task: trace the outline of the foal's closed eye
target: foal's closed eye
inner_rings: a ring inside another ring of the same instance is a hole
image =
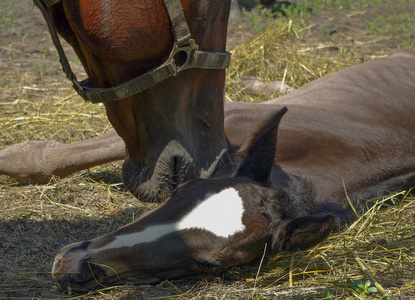
[[[223,271],[224,267],[219,261],[209,262],[205,260],[204,260],[197,262],[198,267],[202,270],[200,271],[211,273],[220,273]]]

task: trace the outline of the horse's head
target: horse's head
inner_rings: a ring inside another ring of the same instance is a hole
[[[162,200],[168,197],[179,184],[201,175],[208,177],[212,172],[213,166],[227,146],[223,125],[223,104],[225,73],[223,69],[204,69],[197,68],[185,70],[133,96],[105,103],[108,118],[115,129],[125,142],[128,154],[123,167],[123,180],[133,194],[143,200]],[[51,7],[52,16],[59,33],[72,45],[86,70],[93,87],[104,88],[120,85],[161,65],[167,60],[172,52],[174,39],[172,24],[162,0],[139,1],[61,1]],[[183,0],[181,3],[190,33],[201,51],[225,52],[227,23],[229,11],[230,1],[203,0],[199,1]],[[177,65],[183,65],[189,57],[183,52],[179,52],[174,58]]]
[[[307,206],[313,206],[302,199],[303,203],[290,203],[289,196],[269,185],[269,179],[274,158],[278,123],[287,109],[283,109],[253,137],[241,151],[241,162],[230,177],[211,179],[195,179],[180,186],[168,201],[156,209],[148,213],[135,222],[125,226],[113,233],[92,240],[65,246],[56,257],[52,273],[63,289],[71,288],[81,290],[86,290],[122,282],[151,283],[169,278],[200,273],[217,273],[229,267],[250,262],[262,254],[267,243],[270,251],[276,252],[301,250],[312,246],[326,238],[333,228],[333,215],[313,216],[307,211]]]

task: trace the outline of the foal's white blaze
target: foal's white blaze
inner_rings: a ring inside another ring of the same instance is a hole
[[[188,214],[181,220],[177,224],[177,230],[181,230],[191,228],[197,228],[209,231],[218,236],[227,237],[239,232],[243,231],[245,227],[242,222],[242,216],[244,211],[242,200],[236,190],[232,188],[228,188],[216,194],[207,194],[205,199],[199,204]]]
[[[180,220],[174,223],[154,225],[147,227],[144,231],[117,236],[113,241],[103,247],[95,250],[100,251],[110,249],[124,247],[130,247],[139,244],[152,242],[170,233],[187,229],[196,228],[206,230],[218,236],[226,238],[244,230],[245,226],[242,222],[242,218],[244,210],[243,206],[243,202],[237,191],[231,187],[223,190],[216,194],[207,194],[203,200],[191,211]]]

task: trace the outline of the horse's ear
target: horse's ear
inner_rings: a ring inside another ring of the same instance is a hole
[[[327,238],[334,229],[335,227],[335,219],[333,215],[327,215],[322,217],[310,216],[301,217],[288,221],[284,221],[273,228],[270,228],[270,234],[272,237],[272,249],[274,253],[283,252],[292,252],[305,250],[318,244]]]
[[[243,159],[234,176],[242,176],[250,178],[260,183],[268,183],[269,178],[275,155],[277,139],[277,133],[279,124],[282,117],[287,112],[287,108],[284,107],[267,122],[241,147],[240,154]]]

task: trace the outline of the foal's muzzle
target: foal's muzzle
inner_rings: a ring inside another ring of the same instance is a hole
[[[80,262],[78,271],[71,274],[67,274],[57,280],[57,284],[59,289],[65,291],[69,290],[80,293],[84,293],[95,289],[107,287],[111,284],[106,274],[105,269],[95,264],[91,263],[86,260]]]

